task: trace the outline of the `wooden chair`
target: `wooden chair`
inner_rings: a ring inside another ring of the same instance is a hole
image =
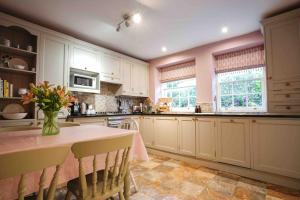
[[[18,190],[18,199],[21,200],[28,199],[25,196],[26,183],[25,178],[25,174],[39,170],[43,170],[40,177],[39,188],[36,200],[43,200],[44,196],[45,183],[46,177],[46,168],[53,166],[56,166],[56,170],[52,178],[46,197],[47,200],[54,200],[57,183],[59,177],[59,173],[61,166],[65,160],[69,152],[70,146],[61,146],[59,147],[55,147],[39,149],[31,150],[0,155],[0,179],[3,179],[16,176],[21,176],[19,181]],[[29,198],[32,199],[32,197]]]
[[[129,165],[129,154],[132,144],[133,138],[133,134],[115,138],[75,143],[71,149],[79,163],[79,177],[68,182],[67,186],[68,192],[66,198],[67,200],[71,199],[72,194],[76,196],[78,199],[91,200],[89,199],[105,200],[112,197],[118,193],[120,200],[129,199],[130,182],[128,173]],[[85,172],[83,168],[83,158],[87,157],[89,156],[93,156],[93,172],[85,176]],[[106,153],[105,169],[97,171],[97,164],[96,155]],[[110,154],[114,154],[115,156],[113,160],[113,166],[109,165],[111,157]],[[122,192],[124,187],[124,193]]]
[[[124,120],[123,120],[121,124],[118,127],[118,128],[123,129],[131,130],[135,130],[139,131],[139,126],[137,122],[135,120],[131,119],[126,119]],[[130,172],[130,178],[133,184],[135,192],[138,192],[138,187],[133,175],[131,171]]]

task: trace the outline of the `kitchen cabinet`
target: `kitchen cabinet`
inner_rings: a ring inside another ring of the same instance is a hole
[[[171,117],[156,117],[154,123],[154,146],[155,148],[170,152],[178,152],[178,126],[179,122],[177,118]]]
[[[154,117],[144,117],[143,115],[141,122],[141,131],[144,143],[146,147],[153,147],[154,143]]]
[[[300,69],[299,65],[300,47],[300,8],[286,13],[266,19],[263,21],[266,51],[268,91],[268,111],[277,113],[280,112],[292,112],[300,113]]]
[[[195,156],[195,151],[196,153],[195,147],[196,149],[196,144],[195,119],[190,117],[182,117],[180,118],[179,119],[179,153],[183,154],[184,155]]]
[[[100,55],[101,64],[100,71],[100,80],[106,82],[112,83],[121,84],[121,65],[122,65],[121,61],[121,57],[117,55],[112,54],[107,52],[101,52]]]
[[[97,51],[91,48],[81,45],[76,44],[72,44],[70,47],[70,53],[71,59],[70,66],[73,68],[99,73],[100,71],[100,62],[99,60]]]
[[[217,144],[216,155],[217,161],[239,166],[246,167],[250,167],[250,141],[249,120],[247,119],[219,119],[217,125]]]
[[[216,119],[210,118],[196,118],[196,157],[199,158],[213,160],[217,159],[216,158]]]
[[[98,125],[107,126],[107,118],[105,117],[85,117],[81,118],[73,118],[66,120],[72,122],[76,122],[80,123],[81,127],[83,125],[89,125],[93,124]]]
[[[148,65],[139,63],[126,59],[122,59],[122,87],[121,87],[119,92],[117,92],[121,95],[132,96],[147,97],[148,95],[148,78],[149,74],[148,69]]]
[[[69,46],[68,41],[59,37],[44,33],[41,36],[40,44],[41,54],[40,52],[41,58],[41,62],[39,72],[39,82],[45,81],[49,81],[51,84],[68,86],[68,78],[68,50]]]
[[[300,161],[299,157],[300,149],[300,120],[264,119],[258,119],[252,121],[253,151],[253,168],[257,170],[278,174],[295,178],[300,178]]]

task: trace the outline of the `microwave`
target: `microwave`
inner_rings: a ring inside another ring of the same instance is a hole
[[[85,71],[79,72],[81,71],[77,70],[72,71],[71,69],[70,74],[70,87],[75,88],[82,89],[83,92],[85,90],[83,89],[94,90],[99,90],[99,73],[95,73],[91,72],[91,73]]]

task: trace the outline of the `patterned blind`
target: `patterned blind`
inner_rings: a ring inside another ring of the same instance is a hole
[[[191,61],[183,63],[170,66],[161,68],[159,69],[160,73],[160,81],[162,82],[166,82],[171,81],[184,79],[191,78],[195,77],[195,60],[194,60],[192,61]]]
[[[232,71],[251,68],[260,67],[265,64],[264,46],[256,46],[258,47],[254,47],[233,52],[223,54],[215,56],[216,62],[216,67],[215,69],[216,73]]]

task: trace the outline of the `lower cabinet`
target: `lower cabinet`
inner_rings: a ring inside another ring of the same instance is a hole
[[[196,157],[199,158],[207,159],[211,160],[215,160],[216,156],[216,119],[208,118],[196,118]]]
[[[141,124],[140,122],[141,127],[141,131],[144,143],[146,147],[152,147],[154,144],[154,117],[142,117]]]
[[[196,142],[195,119],[190,117],[185,117],[183,118],[179,118],[179,153],[184,155],[195,156],[196,150]]]
[[[253,149],[253,165],[254,169],[267,172],[278,174],[300,179],[300,120],[281,120],[277,119],[267,120],[260,119],[262,120],[253,120],[252,123]]]
[[[154,127],[154,147],[165,151],[174,152],[178,152],[178,126],[179,120],[178,122],[177,118],[171,117],[157,117],[155,118]]]
[[[249,119],[219,119],[217,129],[217,144],[216,155],[217,161],[226,163],[239,166],[246,167],[250,168],[250,134]]]

